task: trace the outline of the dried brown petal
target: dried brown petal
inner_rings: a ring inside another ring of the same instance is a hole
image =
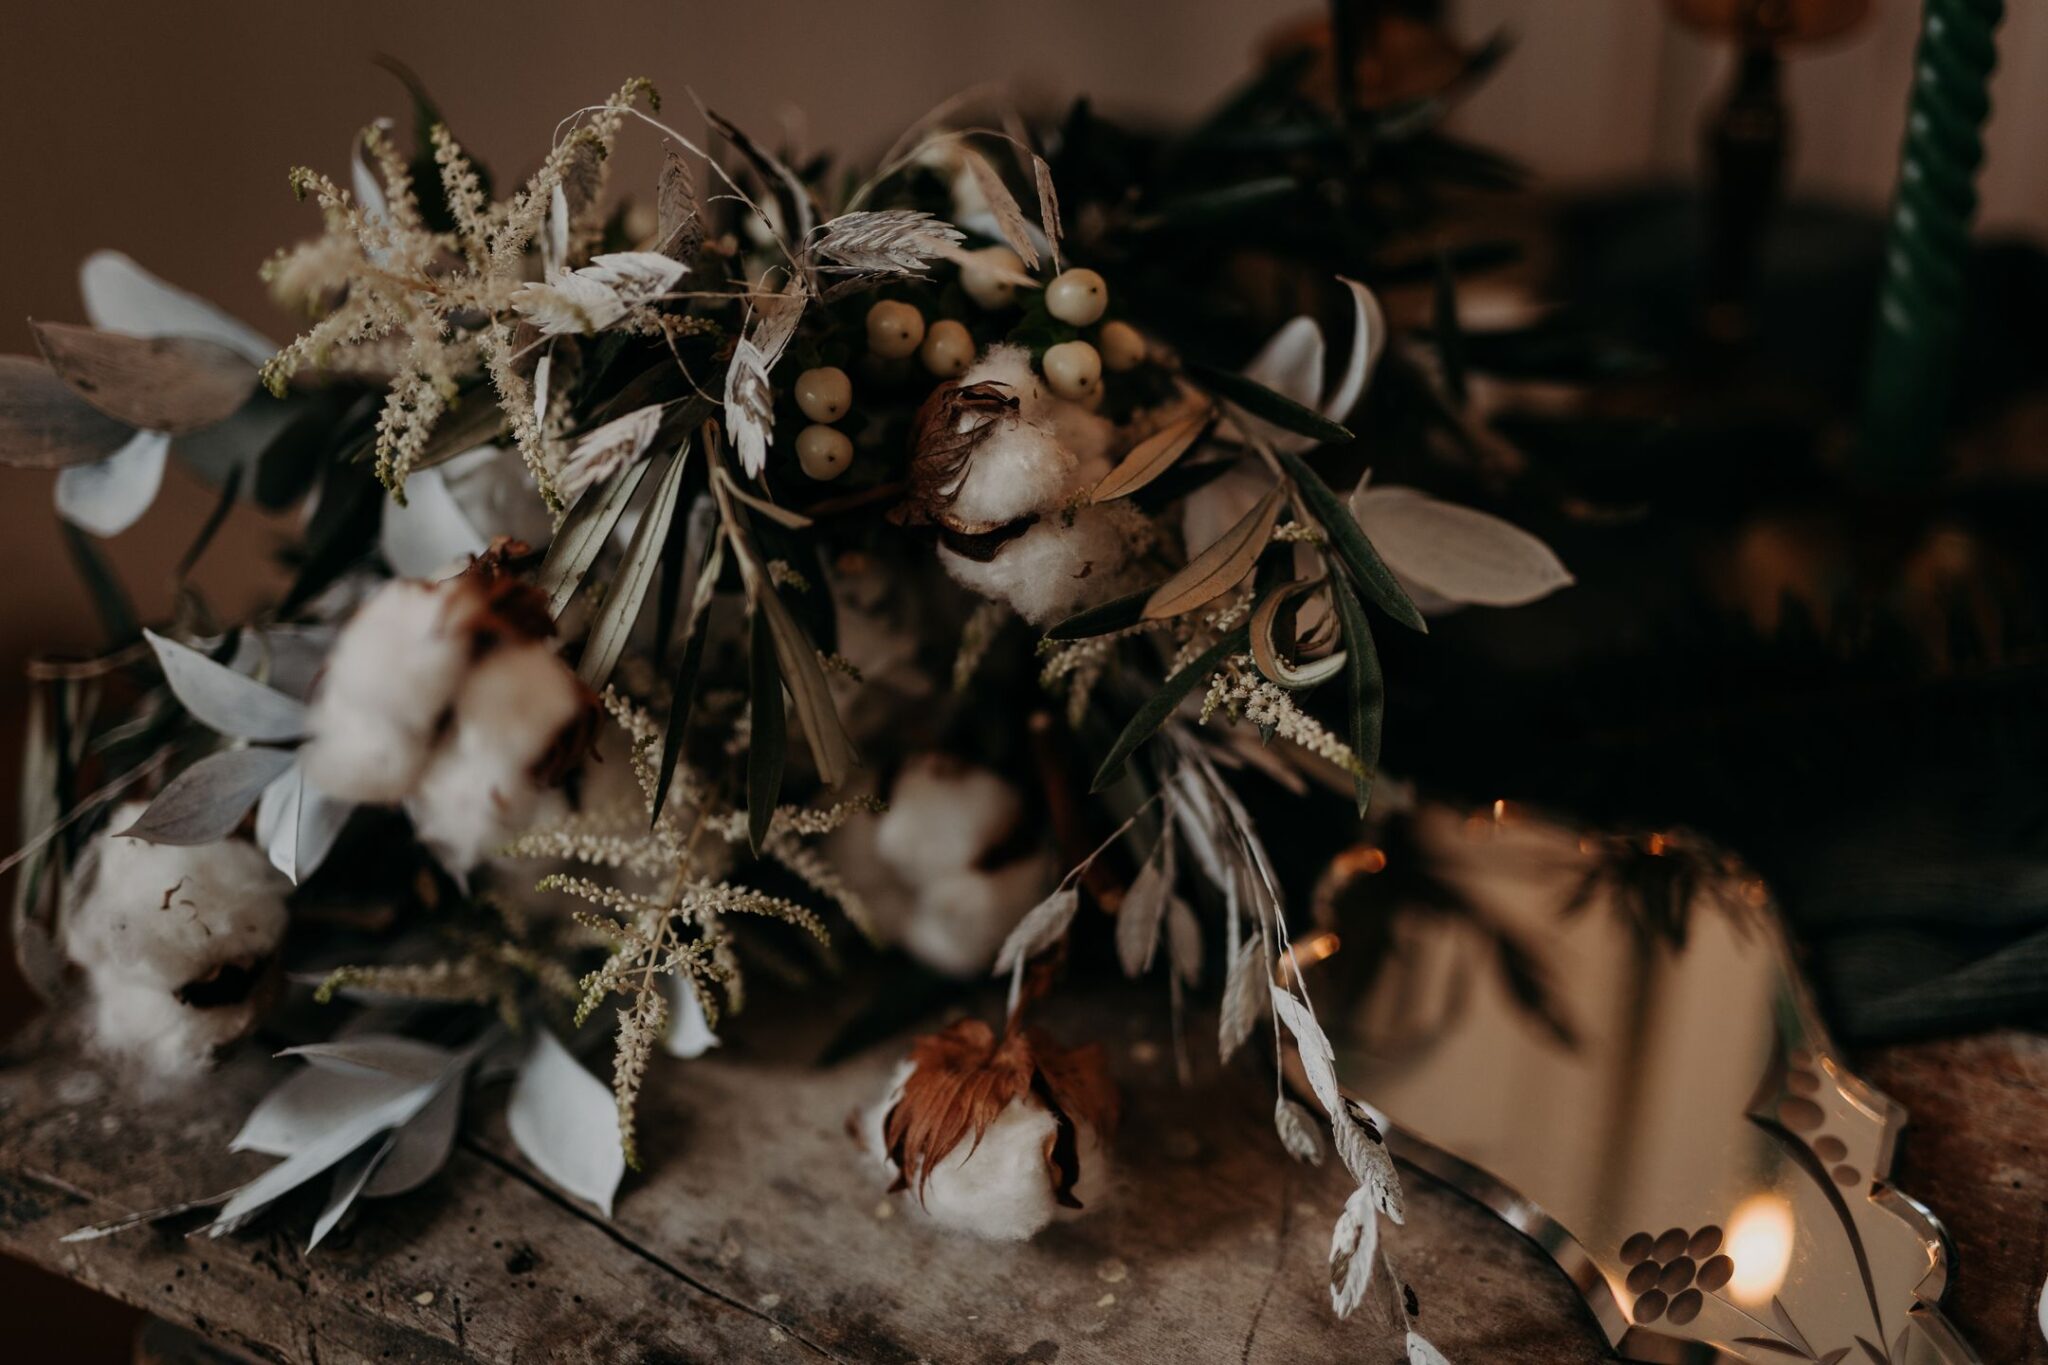
[[[960,525],[945,516],[970,471],[974,454],[998,421],[1015,416],[1020,403],[1007,385],[990,380],[964,385],[952,381],[938,386],[920,407],[914,420],[911,465],[904,500],[890,515],[900,525],[943,524],[956,531],[972,535],[994,530],[994,525]]]

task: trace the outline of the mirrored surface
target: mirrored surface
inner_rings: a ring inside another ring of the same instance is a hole
[[[1886,1181],[1904,1111],[1848,1071],[1824,1033],[1791,959],[1766,887],[1723,853],[1685,833],[1587,834],[1501,807],[1474,815],[1427,806],[1377,843],[1340,856],[1317,891],[1318,936],[1297,946],[1346,1091],[1381,1117],[1398,1154],[1481,1199],[1538,1242],[1575,1282],[1621,1356],[1645,1362],[1818,1362],[1822,1365],[1917,1365],[1978,1360],[1936,1310],[1948,1263],[1934,1219]]]

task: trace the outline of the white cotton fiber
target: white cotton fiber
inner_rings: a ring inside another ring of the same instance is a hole
[[[256,1020],[254,991],[217,1003],[188,1003],[178,997],[184,988],[215,980],[222,970],[259,971],[276,950],[285,931],[287,883],[254,845],[236,839],[182,848],[118,836],[146,809],[139,801],[117,808],[82,869],[83,895],[65,912],[66,953],[87,975],[92,997],[91,1036],[105,1050],[131,1056],[162,1076],[186,1075],[202,1069],[215,1049],[247,1033]]]
[[[1098,1207],[1109,1191],[1108,1160],[1092,1127],[1077,1124],[1078,1177],[1072,1192],[1082,1209],[1065,1208],[1056,1201],[1048,1158],[1057,1120],[1036,1098],[1026,1095],[1010,1102],[977,1141],[970,1135],[934,1167],[921,1189],[916,1173],[909,1173],[910,1190],[902,1196],[904,1206],[944,1227],[993,1240],[1026,1241],[1057,1218],[1072,1218]],[[900,1098],[912,1065],[906,1061],[896,1069],[881,1101],[861,1113],[859,1127],[864,1148],[894,1176],[885,1145],[885,1120]]]
[[[1129,572],[1134,558],[1148,542],[1152,531],[1143,514],[1125,503],[1115,502],[1081,508],[1069,521],[1059,514],[1045,519],[1001,546],[991,561],[983,563],[940,546],[940,559],[950,576],[973,592],[1005,602],[1032,624],[1043,627],[1136,587]]]
[[[585,704],[575,676],[545,643],[516,641],[490,651],[470,669],[455,696],[452,727],[432,756],[406,805],[418,836],[452,872],[466,873],[532,822],[544,792],[533,770]]]
[[[1018,346],[1001,345],[990,348],[976,365],[960,377],[962,387],[983,382],[1000,383],[1019,404],[1016,413],[997,418],[974,451],[965,476],[946,514],[954,525],[975,530],[991,528],[1034,513],[1050,513],[1066,507],[1093,478],[1084,479],[1082,468],[1106,468],[1104,461],[1113,433],[1108,421],[1051,394],[1031,367],[1029,352]]]
[[[481,595],[460,579],[437,584],[403,580],[389,583],[366,601],[338,637],[309,714],[312,737],[301,753],[308,779],[327,794],[350,801],[384,803],[400,801],[412,788],[426,762],[442,718],[470,660],[473,629],[483,609]]]
[[[887,809],[875,821],[876,850],[902,878],[916,886],[972,866],[988,849],[1008,836],[1022,813],[1022,797],[1014,786],[995,773],[945,754],[925,753],[908,759],[890,790]]]
[[[964,980],[987,975],[1004,940],[1025,914],[1051,890],[1058,872],[1049,854],[1033,853],[988,871],[969,867],[919,884],[913,906],[897,927],[898,944],[912,957],[937,972]]]

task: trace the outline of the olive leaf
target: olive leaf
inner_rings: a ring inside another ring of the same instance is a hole
[[[1171,423],[1136,444],[1118,465],[1097,484],[1091,496],[1094,502],[1104,502],[1129,495],[1146,486],[1174,465],[1195,444],[1213,414],[1205,410]]]
[[[659,563],[661,549],[677,507],[681,480],[689,451],[687,438],[669,458],[650,502],[644,510],[616,574],[592,624],[578,668],[579,677],[594,689],[602,687],[623,653]]]
[[[1224,534],[1154,591],[1142,612],[1146,619],[1170,618],[1200,607],[1240,583],[1266,548],[1279,515],[1284,490],[1277,484]]]
[[[1188,375],[1206,391],[1235,405],[1249,414],[1290,432],[1326,443],[1344,443],[1355,439],[1350,430],[1307,407],[1245,376],[1211,366],[1190,362],[1185,367]]]
[[[750,661],[752,727],[747,760],[747,824],[750,849],[758,856],[767,836],[780,793],[787,753],[786,710],[774,634],[768,618],[767,604],[776,600],[772,589],[763,589],[753,615]]]
[[[230,835],[269,785],[294,765],[294,755],[290,750],[255,746],[222,750],[208,755],[184,769],[163,788],[134,823],[117,834],[154,844],[195,845],[215,842]]]
[[[1144,609],[1155,589],[1148,587],[1085,610],[1064,619],[1045,632],[1045,638],[1063,641],[1083,639],[1127,628],[1144,620]]]
[[[1428,624],[1374,548],[1348,507],[1298,454],[1282,450],[1274,453],[1310,511],[1323,526],[1331,545],[1358,585],[1385,613],[1412,629],[1426,633]]]
[[[1118,777],[1127,758],[1159,728],[1194,687],[1208,678],[1228,657],[1245,649],[1249,626],[1242,624],[1226,634],[1196,659],[1164,681],[1126,725],[1099,768],[1091,785],[1091,792],[1101,792]]]
[[[839,719],[817,651],[774,589],[763,581],[757,592],[758,606],[764,610],[790,696],[807,739],[820,780],[829,787],[841,784],[859,759]]]
[[[56,469],[102,461],[117,452],[137,434],[132,428],[110,418],[86,402],[46,365],[28,356],[0,356],[0,463],[18,467]]]
[[[31,322],[31,328],[52,369],[74,392],[105,415],[136,428],[178,435],[216,425],[237,411],[256,389],[257,372],[247,359],[217,342],[185,337],[136,337],[73,324]]]
[[[1266,678],[1280,686],[1296,689],[1312,687],[1334,676],[1345,667],[1346,655],[1341,650],[1311,663],[1299,665],[1284,657],[1273,638],[1280,611],[1291,599],[1322,586],[1322,580],[1300,580],[1283,585],[1267,595],[1256,608],[1250,620],[1249,644],[1255,664]]]
[[[605,485],[587,489],[570,510],[560,530],[555,535],[537,573],[536,585],[548,595],[550,614],[559,616],[598,557],[650,467],[650,462],[640,462],[618,471]]]

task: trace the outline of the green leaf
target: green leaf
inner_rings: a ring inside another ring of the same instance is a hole
[[[306,551],[292,585],[277,613],[286,618],[319,594],[374,550],[381,518],[383,490],[367,470],[343,461],[327,465],[306,535]]]
[[[676,513],[683,470],[690,448],[686,440],[669,458],[653,497],[645,508],[617,572],[591,626],[577,673],[593,689],[602,688],[624,651],[647,592],[653,583],[670,523]]]
[[[1379,758],[1384,707],[1384,679],[1369,624],[1359,600],[1341,575],[1331,579],[1341,627],[1346,645],[1350,745],[1362,768],[1355,776],[1357,808],[1361,818],[1366,814]]]
[[[1160,727],[1189,693],[1208,678],[1230,655],[1244,651],[1248,644],[1249,624],[1240,624],[1184,668],[1167,679],[1125,726],[1098,770],[1091,785],[1091,792],[1101,792],[1119,777],[1126,759]]]
[[[1155,587],[1147,587],[1075,614],[1061,621],[1045,632],[1045,638],[1064,641],[1082,639],[1109,633],[1135,625],[1144,619],[1144,607],[1155,591]]]
[[[537,572],[536,585],[548,594],[550,615],[560,616],[603,548],[653,462],[641,460],[613,475],[607,482],[587,489],[578,499],[553,538]]]
[[[747,806],[749,845],[757,856],[760,852],[780,794],[787,749],[786,715],[781,674],[777,661],[777,647],[767,604],[775,600],[771,595],[763,595],[754,613],[750,655],[752,725],[747,764]]]
[[[678,762],[704,652],[709,610],[724,563],[724,536],[715,532],[696,583],[683,650],[672,685],[671,701],[663,742],[663,751],[651,808],[650,825],[658,821]]]
[[[1364,593],[1386,614],[1417,632],[1427,633],[1427,624],[1391,571],[1387,568],[1347,506],[1299,455],[1280,450],[1276,455],[1296,486],[1311,513],[1321,522],[1335,551]]]
[[[1325,443],[1344,443],[1354,439],[1353,432],[1309,408],[1241,374],[1198,363],[1188,363],[1184,367],[1188,375],[1203,389],[1234,404],[1245,412],[1290,432]]]

